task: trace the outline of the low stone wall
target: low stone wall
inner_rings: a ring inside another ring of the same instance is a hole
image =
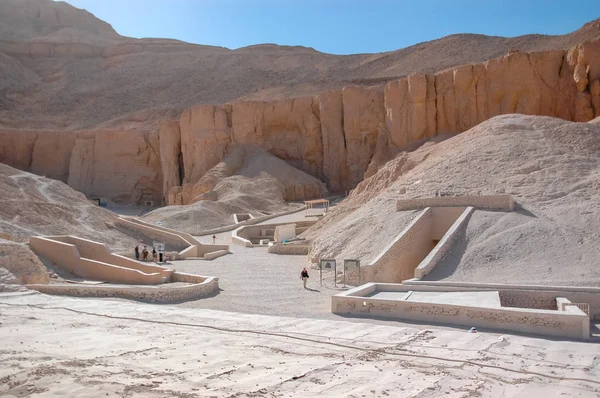
[[[125,228],[140,232],[154,239],[168,243],[177,247],[185,247],[179,253],[181,257],[203,257],[206,253],[210,253],[221,250],[229,251],[229,245],[217,245],[203,244],[196,240],[191,234],[184,232],[174,230],[160,226],[150,224],[135,218],[130,218],[120,217],[117,224]]]
[[[263,233],[263,231],[270,230],[274,232],[277,227],[284,225],[295,224],[297,228],[305,228],[314,225],[317,221],[297,221],[299,222],[287,223],[261,224],[257,225],[246,225],[239,227],[232,232],[232,242],[248,247],[254,246],[251,240],[252,238],[256,238],[264,236],[264,239],[273,239],[268,235]]]
[[[406,199],[398,200],[396,204],[396,210],[401,211],[422,209],[428,207],[473,207],[481,209],[512,211],[515,205],[514,201],[510,195],[487,195],[483,196],[447,196],[412,199]]]
[[[431,233],[431,227],[433,215],[431,209],[427,208],[420,213],[369,265],[361,266],[360,270],[360,283],[371,282],[399,283],[414,276],[414,272],[415,268],[431,249],[431,241],[429,240]],[[347,279],[347,283],[357,285],[359,282]]]
[[[556,294],[551,292],[519,290],[499,290],[500,299],[502,306],[506,307],[523,308],[557,310]]]
[[[236,229],[232,232],[232,243],[238,244],[247,247],[251,247],[253,246],[252,242],[248,239],[247,239],[239,235],[244,233],[244,228],[246,228],[247,227],[243,226]]]
[[[287,255],[308,255],[311,246],[307,244],[306,245],[294,244],[277,244],[268,247],[268,253],[274,254]]]
[[[203,257],[203,259],[208,260],[212,260],[225,255],[230,253],[229,252],[228,250],[218,250],[214,252],[206,253]]]
[[[114,286],[92,285],[60,284],[26,285],[26,287],[43,293],[50,294],[84,297],[116,297],[128,299],[165,303],[170,302],[177,302],[197,299],[211,296],[219,292],[218,279],[211,277],[201,277],[196,275],[175,273],[173,277],[174,281],[193,283],[187,286],[171,286],[164,284],[159,287],[145,286]]]
[[[11,234],[2,232],[0,230],[0,239],[8,240],[9,241],[13,241],[13,238]]]
[[[589,339],[589,317],[581,312],[572,311],[566,312],[533,309],[493,307],[477,307],[475,302],[472,306],[421,302],[381,299],[369,297],[364,297],[373,292],[373,284],[368,284],[332,297],[332,312],[341,315],[353,315],[379,317],[417,322],[448,324],[457,326],[485,328],[556,337],[564,337],[574,339]],[[405,292],[414,289],[406,287]],[[379,290],[376,285],[374,290]]]
[[[466,226],[470,217],[474,210],[474,207],[467,207],[460,216],[444,234],[439,242],[435,247],[416,268],[414,272],[414,278],[422,278],[431,272],[441,261],[445,255],[450,249],[452,245],[456,240],[459,234]],[[441,209],[432,209],[436,211]]]
[[[234,223],[237,224],[248,221],[254,218],[250,213],[243,213],[241,214],[233,214]]]
[[[135,222],[129,219],[120,218],[114,223],[123,228],[137,232],[138,232],[154,240],[164,242],[175,247],[179,250],[183,250],[191,245],[187,241],[176,234],[160,230],[151,226]]]
[[[303,206],[296,209],[289,210],[284,212],[261,216],[257,217],[253,217],[250,219],[245,221],[241,221],[240,223],[222,227],[209,230],[199,231],[194,235],[200,236],[211,235],[225,232],[232,231],[242,226],[249,225],[253,225],[275,218],[282,216],[296,213],[302,211],[306,210],[306,206]]]
[[[590,317],[595,320],[600,320],[600,288],[594,287],[542,286],[544,285],[519,285],[503,284],[481,283],[468,283],[436,281],[405,280],[402,285],[407,288],[424,287],[436,289],[445,288],[458,289],[489,290],[496,290],[499,292],[502,305],[507,307],[549,309],[556,309],[556,297],[564,297],[572,302],[581,303],[586,303],[590,305]]]
[[[160,284],[167,275],[159,272],[146,273],[136,269],[132,269],[81,257],[75,245],[40,237],[30,237],[30,245],[37,254],[42,255],[73,274],[82,278],[103,281],[119,283],[152,285],[150,284]],[[163,268],[165,272],[169,271]]]
[[[105,244],[73,236],[46,236],[45,239],[71,244],[75,246],[81,257],[117,266],[137,270],[146,273],[159,273],[164,277],[169,278],[172,273],[170,269],[156,265],[149,264],[140,262],[127,257],[112,253]]]

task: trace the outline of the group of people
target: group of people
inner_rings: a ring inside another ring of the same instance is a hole
[[[140,255],[141,253],[142,261],[147,262],[148,260],[149,252],[146,245],[144,245],[143,249],[140,253],[139,245],[136,245],[135,250],[134,249],[135,253],[136,260],[140,261]],[[158,254],[155,248],[153,248],[152,253],[152,260],[153,262],[157,262]]]
[[[140,253],[139,245],[136,245],[135,250],[134,248],[136,260],[140,261],[140,256],[141,254],[142,261],[146,262],[148,259],[149,252],[145,244],[141,252]],[[300,276],[303,283],[304,288],[307,289],[307,283],[309,276],[307,269],[303,268]],[[158,253],[154,247],[152,250],[152,261],[157,263],[157,259]],[[213,236],[213,242],[216,238],[216,236]]]

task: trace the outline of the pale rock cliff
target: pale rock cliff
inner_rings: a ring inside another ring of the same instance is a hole
[[[584,122],[600,115],[600,41],[584,43],[569,50],[532,53],[513,52],[480,64],[464,65],[434,74],[413,74],[380,87],[367,88],[351,86],[340,90],[328,91],[316,96],[269,102],[237,102],[230,105],[200,106],[185,112],[181,119],[182,148],[185,167],[184,183],[193,183],[225,157],[231,144],[256,144],[306,172],[324,180],[332,191],[352,190],[363,179],[372,175],[399,151],[416,142],[442,134],[463,132],[494,116],[515,113],[558,117],[566,120]]]
[[[176,121],[167,120],[162,123],[159,133],[160,159],[162,172],[163,184],[162,190],[165,203],[170,203],[168,199],[169,192],[172,187],[182,186],[182,173],[183,165],[179,163],[182,159],[181,150],[181,141],[180,124]]]
[[[351,86],[313,96],[267,102],[237,102],[219,105],[200,105],[183,112],[179,121],[165,122],[158,132],[146,133],[134,130],[61,132],[0,130],[0,162],[68,182],[71,186],[89,195],[106,196],[116,201],[137,203],[147,200],[169,203],[186,204],[198,197],[206,182],[201,181],[206,173],[225,159],[235,144],[261,147],[291,165],[325,182],[332,192],[352,190],[363,179],[372,175],[397,153],[414,143],[442,134],[460,133],[494,116],[515,113],[557,117],[570,121],[586,122],[600,115],[600,40],[581,44],[570,49],[535,53],[515,52],[479,64],[463,65],[432,74],[415,73],[386,85],[369,88]]]
[[[275,184],[280,191],[276,196],[286,201],[295,201],[324,196],[327,192],[326,185],[316,178],[296,169],[280,159],[268,153],[263,149],[245,145],[235,144],[227,156],[220,162],[203,175],[196,183],[189,183],[184,185],[182,191],[177,187],[169,191],[170,204],[189,204],[204,200],[219,200],[219,195],[215,188],[230,177],[236,175],[251,179],[261,178],[260,183]]]
[[[162,175],[158,132],[148,133],[133,131],[89,131],[69,132],[0,130],[0,162],[27,171],[65,182],[75,189],[89,196],[105,197],[120,203],[140,203],[144,201],[154,201],[162,204]]]

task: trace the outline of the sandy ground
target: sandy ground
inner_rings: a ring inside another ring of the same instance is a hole
[[[317,396],[382,397],[540,397],[545,396],[600,397],[600,361],[596,347],[587,343],[569,342],[485,333],[471,334],[461,331],[417,330],[413,328],[242,314],[136,303],[45,296],[37,293],[25,294],[5,293],[0,296],[0,337],[3,342],[0,352],[0,395],[7,397],[27,396],[130,397],[310,397]]]
[[[311,268],[306,256],[293,256],[269,254],[266,247],[247,248],[240,245],[231,243],[231,231],[216,234],[216,244],[229,244],[232,254],[221,257],[211,261],[195,260],[173,261],[173,267],[178,271],[218,277],[221,291],[218,295],[209,298],[176,304],[183,307],[203,308],[239,312],[243,313],[333,319],[339,318],[331,313],[331,296],[343,291],[342,285],[335,287],[332,273],[324,273],[323,285],[320,283],[319,272]],[[259,224],[265,224],[305,220],[305,210],[265,221]],[[300,277],[300,273],[303,267],[309,268],[309,290],[304,289]],[[203,243],[212,243],[212,235],[195,237]]]

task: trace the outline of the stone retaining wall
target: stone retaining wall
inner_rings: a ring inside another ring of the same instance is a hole
[[[26,285],[26,287],[43,293],[50,294],[85,297],[116,297],[128,299],[165,303],[192,300],[211,296],[218,293],[219,289],[217,278],[209,277],[203,277],[189,274],[175,273],[172,281],[193,283],[187,286],[171,286],[164,284],[159,287],[145,286],[116,286],[94,285],[60,284]]]
[[[590,317],[595,320],[600,320],[600,288],[596,287],[525,285],[498,284],[486,283],[472,283],[408,280],[403,282],[402,286],[409,288],[426,287],[436,289],[446,288],[451,289],[496,290],[499,292],[502,305],[509,307],[525,308],[556,309],[556,304],[555,299],[558,297],[564,297],[572,302],[581,303],[586,303],[590,305]]]
[[[461,326],[466,328],[475,327],[557,337],[564,337],[574,339],[589,339],[589,317],[580,311],[561,312],[537,309],[478,307],[476,302],[469,306],[450,304],[419,302],[381,299],[365,297],[372,292],[374,284],[367,284],[349,291],[332,297],[332,312],[341,315],[345,315],[377,317],[420,322],[447,324]],[[414,288],[405,287],[405,291],[409,291]]]
[[[194,234],[200,236],[211,235],[225,232],[232,231],[242,226],[249,225],[254,225],[268,220],[286,215],[297,213],[306,209],[306,205],[296,209],[289,210],[284,212],[261,216],[257,217],[253,217],[249,220],[243,221],[237,224],[222,227],[209,230],[201,231]]]
[[[196,240],[191,234],[184,232],[174,230],[160,226],[150,224],[135,218],[120,217],[116,223],[122,227],[142,233],[152,238],[175,246],[180,248],[183,247],[186,249],[181,250],[179,254],[182,258],[193,257],[204,257],[205,254],[223,250],[229,252],[229,245],[219,245],[203,244]]]
[[[481,209],[512,211],[515,205],[514,201],[510,195],[487,195],[485,196],[445,196],[425,198],[409,199],[398,200],[396,204],[396,211],[416,210],[428,207],[473,207]]]
[[[303,245],[291,244],[283,245],[273,245],[268,247],[268,253],[274,254],[287,255],[308,255],[311,245]]]
[[[62,268],[79,277],[86,279],[119,283],[151,285],[161,283],[172,275],[172,270],[161,267],[147,266],[137,263],[141,266],[148,267],[148,272],[133,268],[125,267],[88,258],[82,258],[78,250],[76,245],[46,238],[40,237],[30,237],[30,245],[36,254],[44,256]]]
[[[467,207],[447,231],[442,231],[443,235],[440,241],[417,267],[414,272],[414,278],[422,278],[431,272],[441,261],[445,255],[450,249],[457,238],[460,232],[466,228],[468,221],[474,210],[474,207]],[[435,213],[444,209],[436,209],[434,208],[434,224],[436,224],[436,218],[442,217],[442,215],[436,215]]]

